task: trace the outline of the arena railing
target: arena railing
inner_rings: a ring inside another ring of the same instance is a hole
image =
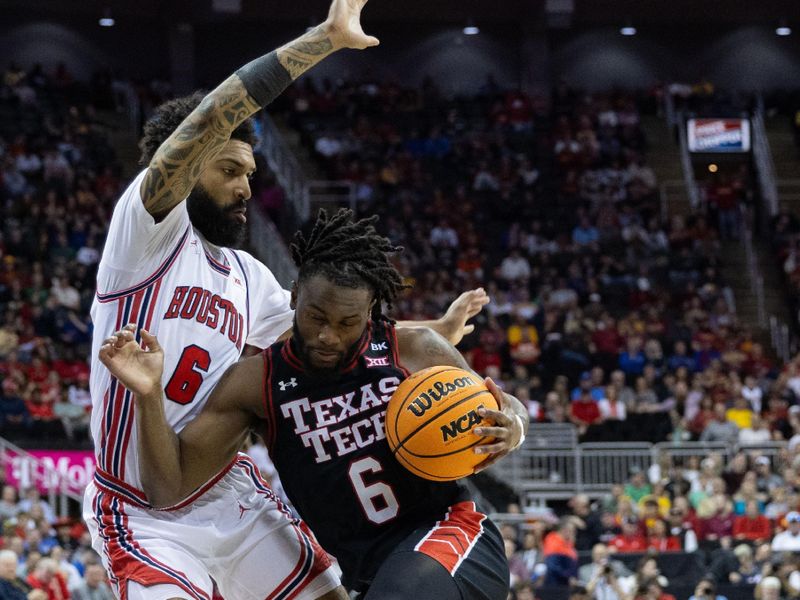
[[[790,360],[793,354],[793,340],[788,325],[776,316],[772,315],[769,318],[769,325],[771,345],[782,362],[786,362]]]
[[[356,212],[357,204],[356,187],[353,182],[345,180],[309,180],[306,185],[308,201],[312,211],[322,207],[328,208],[328,205],[333,204],[339,207],[347,207]]]
[[[534,505],[548,499],[567,499],[578,493],[584,493],[596,497],[608,493],[612,486],[627,482],[634,470],[646,471],[666,454],[674,465],[687,466],[693,462],[698,465],[705,458],[716,456],[724,467],[740,449],[752,457],[760,456],[777,457],[786,447],[786,442],[772,442],[748,445],[729,445],[722,443],[696,442],[663,442],[654,444],[646,442],[605,442],[577,444],[573,447],[539,447],[526,444],[519,450],[490,468],[489,472],[516,491],[525,505]]]
[[[763,96],[759,93],[756,97],[756,107],[751,118],[752,128],[752,145],[753,157],[758,176],[759,188],[762,201],[766,208],[766,214],[771,218],[779,212],[779,202],[774,163],[765,127],[764,117]]]
[[[291,286],[292,282],[296,280],[297,269],[292,260],[288,249],[285,244],[283,239],[274,223],[258,210],[248,211],[248,220],[250,224],[250,246],[257,258],[267,265],[281,285],[288,290]]]
[[[750,282],[751,290],[756,301],[756,307],[758,324],[761,329],[766,329],[768,325],[765,309],[765,297],[763,277],[760,270],[757,253],[753,245],[752,238],[752,230],[747,223],[747,213],[744,206],[740,204],[740,237],[745,254],[747,266],[748,278]]]
[[[699,191],[694,175],[694,170],[689,153],[686,126],[686,117],[681,113],[677,127],[681,159],[681,163],[686,190],[691,208],[694,212],[701,209],[701,199]]]
[[[82,488],[76,481],[71,487],[69,479],[69,472],[60,471],[46,464],[41,460],[5,439],[0,437],[0,464],[6,473],[11,472],[19,483],[20,490],[24,490],[33,486],[46,491],[48,501],[59,516],[69,516],[68,500],[72,499],[81,505],[83,501]]]
[[[307,179],[294,154],[285,143],[282,135],[266,112],[262,110],[262,117],[260,121],[262,125],[261,149],[271,169],[275,174],[278,181],[285,191],[288,200],[292,205],[299,221],[294,225],[298,226],[307,221],[310,215],[310,208]]]

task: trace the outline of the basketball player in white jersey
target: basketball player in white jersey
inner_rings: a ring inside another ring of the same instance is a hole
[[[271,272],[246,252],[232,249],[243,238],[250,188],[247,180],[254,170],[252,125],[246,119],[269,103],[297,77],[340,47],[362,49],[379,42],[364,34],[358,18],[366,0],[333,0],[327,20],[301,37],[239,69],[204,98],[198,95],[166,103],[146,126],[142,146],[146,168],[134,179],[115,207],[97,278],[97,293],[92,309],[94,328],[91,381],[93,403],[92,426],[98,474],[86,490],[83,513],[117,594],[123,600],[211,600],[214,579],[225,600],[346,598],[327,557],[301,523],[293,520],[261,479],[251,459],[240,454],[227,467],[176,507],[152,507],[141,490],[149,473],[140,471],[133,396],[96,360],[103,339],[129,322],[159,335],[165,349],[165,418],[177,433],[197,415],[226,368],[241,357],[246,345],[265,349],[291,327],[290,293],[279,286]],[[482,291],[462,296],[435,327],[452,339],[460,337],[465,321],[487,301]]]

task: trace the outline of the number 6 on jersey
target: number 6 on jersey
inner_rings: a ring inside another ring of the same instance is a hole
[[[203,373],[207,373],[210,366],[211,359],[208,351],[196,345],[190,345],[185,348],[170,379],[165,388],[165,394],[168,399],[182,405],[191,403],[204,380]]]
[[[368,456],[353,462],[350,466],[348,473],[351,483],[368,520],[376,524],[382,524],[392,519],[398,514],[399,505],[391,487],[387,484],[380,481],[367,485],[364,480],[363,475],[367,473],[375,474],[383,471],[383,467],[377,459]]]

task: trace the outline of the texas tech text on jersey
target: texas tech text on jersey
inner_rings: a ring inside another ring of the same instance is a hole
[[[313,401],[306,397],[280,403],[280,410],[283,418],[292,420],[295,434],[299,435],[305,447],[310,448],[315,454],[315,462],[320,463],[351,453],[385,438],[384,426],[385,406],[400,383],[399,377],[389,376],[340,395]],[[336,428],[337,425],[350,418],[370,411],[373,413],[357,421]]]

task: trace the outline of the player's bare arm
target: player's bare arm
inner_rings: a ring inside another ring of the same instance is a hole
[[[475,452],[489,455],[477,470],[484,469],[520,446],[527,432],[529,421],[527,410],[517,398],[501,391],[490,378],[486,378],[485,382],[489,390],[497,400],[500,410],[480,409],[481,416],[492,422],[493,426],[483,426],[475,429],[476,434],[496,439],[493,443],[476,446]],[[419,327],[396,330],[401,364],[407,369],[414,372],[433,366],[448,365],[472,371],[464,358],[453,345],[442,336],[429,328]]]
[[[367,0],[333,0],[326,20],[302,36],[240,68],[206,96],[200,104],[157,150],[150,163],[140,189],[145,208],[157,220],[162,219],[189,194],[205,168],[210,164],[230,138],[231,133],[247,118],[271,102],[295,79],[333,52],[342,48],[361,49],[379,44],[377,39],[364,33],[360,21],[360,14]]]
[[[113,375],[135,395],[138,445],[141,461],[141,475],[143,488],[151,504],[157,507],[174,505],[221,471],[236,455],[261,405],[260,390],[251,384],[262,377],[263,360],[259,356],[231,365],[216,387],[203,411],[177,435],[166,421],[162,388],[163,352],[156,338],[143,329],[141,333],[144,349],[135,341],[136,325],[130,325],[105,340],[100,352],[100,359]]]

